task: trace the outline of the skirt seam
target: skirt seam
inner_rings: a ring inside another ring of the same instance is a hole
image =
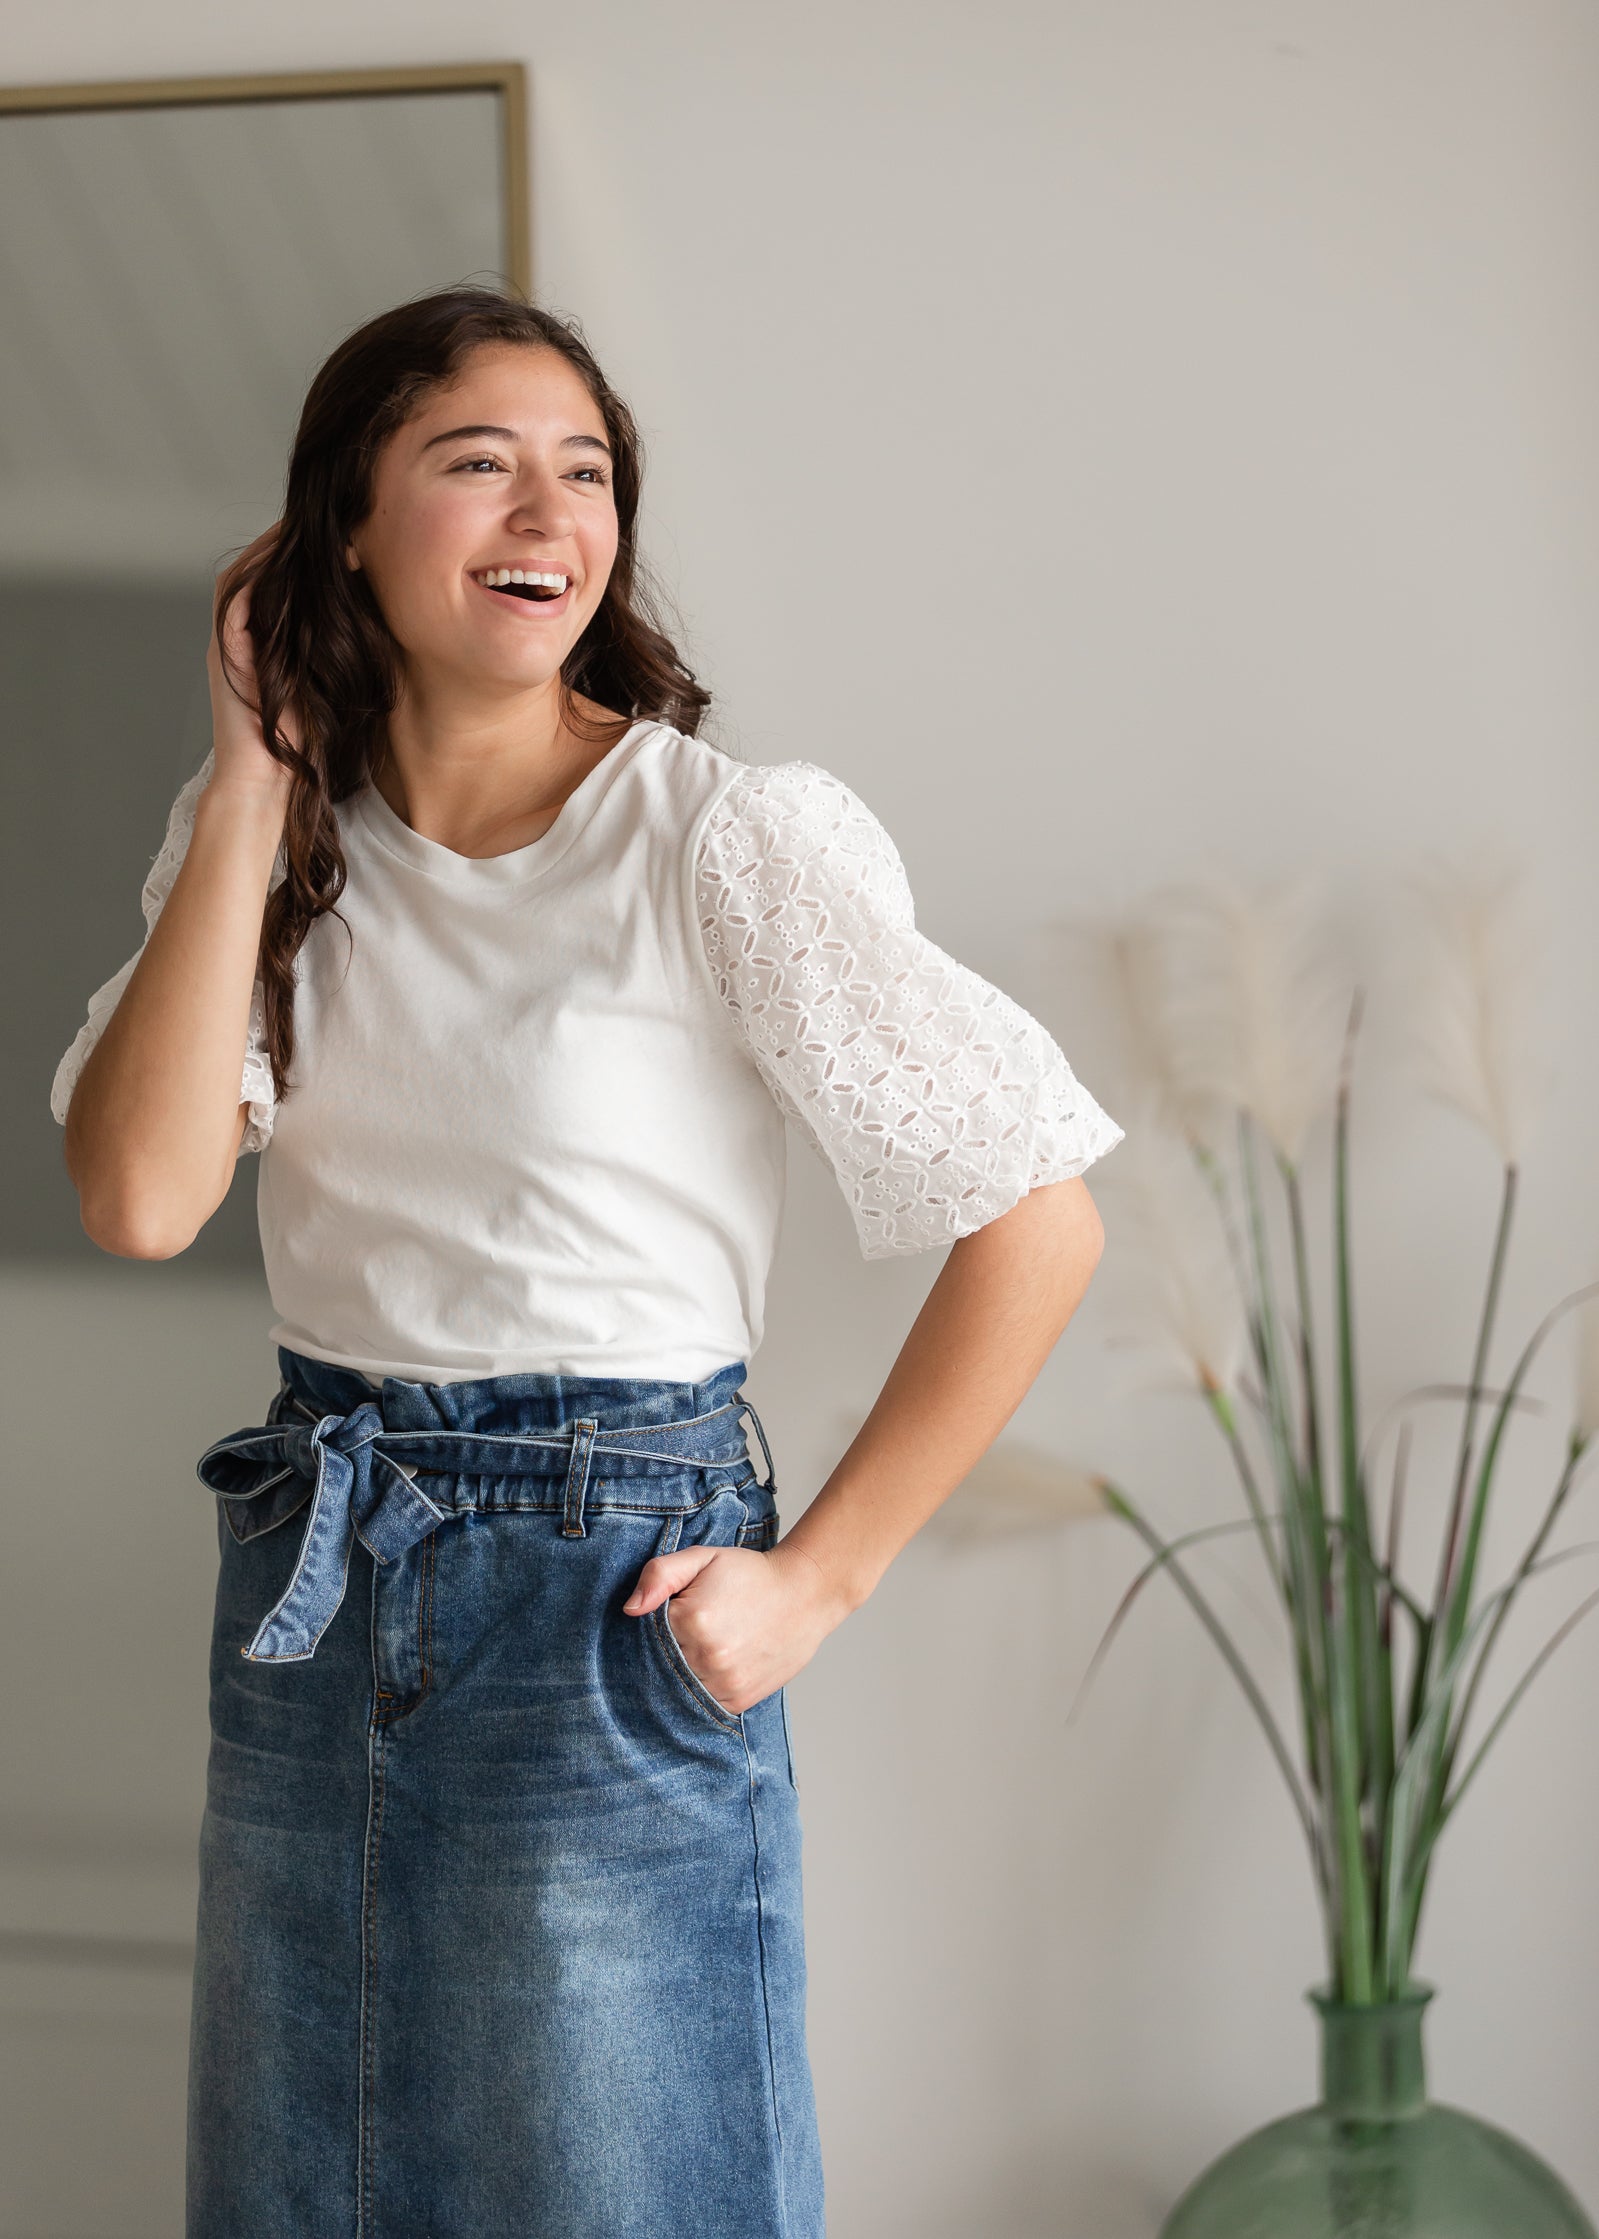
[[[367,1855],[363,1877],[361,1960],[357,2206],[357,2239],[375,2239],[376,2047],[376,1889],[381,1843],[384,1800],[384,1756],[388,1721],[381,1711],[375,1711],[369,1738],[369,1794]]]
[[[777,2203],[779,2222],[775,2239],[786,2239],[789,2228],[784,2140],[778,2095],[776,2060],[767,1965],[766,1934],[762,1884],[761,1844],[756,1792],[756,1770],[750,1748],[748,1733],[741,1714],[738,1723],[744,1742],[748,1775],[749,1806],[752,1838],[752,1870],[756,1907],[756,1932],[765,2034],[772,2123],[777,2152]]]

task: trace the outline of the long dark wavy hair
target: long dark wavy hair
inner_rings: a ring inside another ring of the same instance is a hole
[[[461,286],[400,304],[356,328],[328,357],[309,386],[291,451],[282,520],[218,575],[212,618],[220,648],[227,606],[247,583],[258,709],[266,748],[294,774],[284,818],[283,875],[267,896],[259,955],[267,1044],[277,1096],[285,1095],[294,1051],[294,961],[316,917],[334,909],[347,877],[333,806],[363,786],[382,759],[403,673],[403,651],[384,621],[365,574],[346,567],[344,547],[370,511],[374,465],[387,439],[458,373],[475,346],[509,342],[556,349],[578,370],[603,419],[613,457],[612,486],[619,531],[616,556],[600,605],[561,669],[561,717],[573,734],[593,740],[610,733],[585,723],[574,701],[578,694],[633,721],[654,718],[694,735],[711,701],[661,625],[658,598],[635,546],[645,456],[633,415],[605,378],[578,325],[511,293]],[[242,683],[223,652],[229,683]]]

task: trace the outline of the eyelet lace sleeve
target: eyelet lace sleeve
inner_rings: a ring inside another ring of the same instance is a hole
[[[798,761],[752,768],[736,777],[705,818],[694,866],[700,933],[712,977],[775,1101],[834,1172],[851,1210],[862,1258],[873,1260],[941,1245],[989,1223],[1039,1185],[1076,1176],[1125,1134],[1076,1080],[1062,1051],[1036,1018],[917,931],[908,879],[892,838],[860,798],[826,769]]]
[[[149,934],[171,889],[193,834],[198,798],[214,769],[214,753],[211,749],[196,774],[182,786],[172,804],[164,839],[141,889],[141,906]],[[266,1048],[263,988],[258,976],[253,988],[239,1102],[248,1102],[250,1110],[237,1155],[261,1151],[271,1135],[276,1106],[272,1071]],[[122,996],[143,951],[142,947],[89,998],[87,1018],[58,1064],[51,1086],[51,1112],[56,1121],[64,1126],[71,1098],[88,1058]],[[281,856],[270,883],[275,886],[282,874]]]

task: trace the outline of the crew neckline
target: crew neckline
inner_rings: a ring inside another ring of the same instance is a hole
[[[562,804],[550,826],[538,838],[518,848],[488,857],[469,857],[417,832],[393,809],[369,778],[348,803],[378,847],[424,874],[456,886],[521,885],[545,874],[578,838],[627,758],[659,724],[650,718],[637,720],[583,777]]]

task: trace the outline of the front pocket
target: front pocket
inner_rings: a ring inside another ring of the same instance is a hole
[[[670,1625],[669,1601],[648,1613],[643,1621],[661,1681],[673,1701],[690,1707],[698,1719],[714,1725],[721,1733],[742,1734],[740,1716],[725,1708],[693,1670]],[[730,1546],[742,1543],[742,1533],[748,1522],[748,1510],[735,1491],[726,1488],[698,1509],[668,1516],[652,1555],[665,1555],[685,1546]]]
[[[716,1699],[695,1674],[671,1628],[668,1613],[669,1603],[649,1613],[649,1621],[655,1629],[656,1638],[665,1659],[692,1702],[723,1731],[740,1732],[739,1719]]]

